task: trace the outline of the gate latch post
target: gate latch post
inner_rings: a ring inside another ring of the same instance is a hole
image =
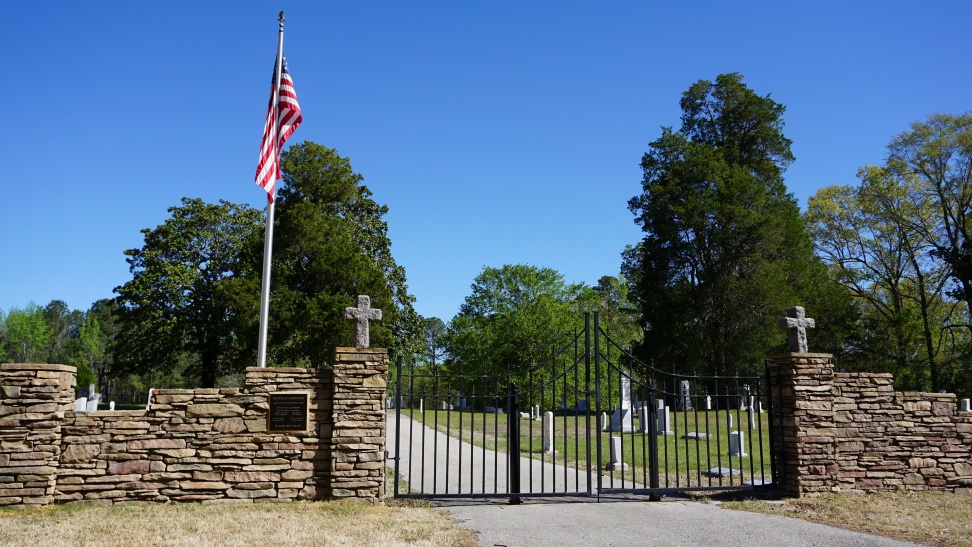
[[[509,487],[511,505],[523,503],[518,494],[520,493],[520,403],[520,392],[515,383],[511,382],[508,389],[508,425],[507,429],[508,445]]]

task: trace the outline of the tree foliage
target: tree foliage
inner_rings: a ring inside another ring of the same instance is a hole
[[[598,284],[593,289],[599,298],[596,309],[599,313],[599,325],[623,350],[631,351],[643,340],[643,332],[640,325],[637,306],[634,301],[632,283],[623,275],[617,276],[603,276],[598,280]]]
[[[117,289],[116,310],[98,316],[101,326],[112,323],[106,336],[117,341],[105,348],[105,357],[94,361],[115,363],[114,376],[129,377],[128,384],[182,385],[192,381],[211,388],[220,376],[237,373],[255,362],[263,249],[264,218],[258,210],[230,203],[209,204],[184,197],[180,206],[168,209],[171,217],[154,229],[144,229],[144,246],[126,251],[133,279]],[[405,271],[393,260],[384,216],[389,209],[375,202],[348,160],[322,145],[306,142],[291,147],[282,157],[283,184],[276,201],[271,280],[268,362],[272,365],[327,367],[335,346],[350,344],[352,326],[343,320],[343,309],[356,304],[357,294],[371,295],[373,306],[383,310],[385,320],[372,326],[372,344],[400,351],[415,347],[420,340],[420,324],[405,282]]]
[[[951,295],[966,302],[966,311],[972,313],[972,114],[966,113],[961,115],[934,114],[924,122],[912,122],[911,130],[895,136],[888,146],[887,174],[901,185],[913,188],[907,197],[915,209],[927,210],[927,214],[916,216],[912,227],[932,250],[948,267],[948,274],[955,283]],[[972,325],[967,326],[972,333]]]
[[[646,334],[640,350],[644,358],[661,367],[720,374],[753,370],[769,349],[780,346],[783,337],[776,331],[776,321],[786,309],[809,297],[811,272],[819,268],[795,200],[786,190],[782,173],[794,158],[782,130],[784,106],[747,88],[739,74],[722,74],[713,82],[702,80],[692,85],[681,97],[681,129],[664,128],[642,159],[643,192],[628,203],[645,235],[640,244],[627,252],[624,274],[634,281]]]
[[[260,213],[248,207],[223,201],[218,204],[208,204],[199,199],[183,198],[181,206],[169,208],[171,217],[155,228],[142,230],[144,241],[143,247],[125,251],[133,278],[116,289],[121,328],[118,348],[121,361],[133,370],[169,371],[186,359],[192,360],[189,371],[199,376],[204,387],[213,387],[220,372],[243,368],[250,360],[241,358],[253,344],[239,335],[252,320],[252,307],[239,310],[237,282],[253,272],[249,263],[241,259],[244,246],[260,234]]]
[[[51,337],[51,330],[44,318],[44,310],[31,301],[23,308],[11,308],[6,315],[4,322],[5,326],[4,349],[6,360],[23,363],[45,363],[49,353]]]
[[[64,363],[68,361],[69,345],[71,340],[77,337],[79,324],[83,321],[83,313],[77,310],[70,310],[68,306],[64,301],[55,299],[48,303],[43,309],[44,320],[48,327],[50,334],[46,350],[45,363]]]
[[[930,255],[928,245],[914,229],[919,216],[929,214],[929,209],[919,210],[910,206],[907,197],[913,189],[898,184],[884,169],[871,167],[860,170],[861,186],[833,186],[823,188],[810,198],[807,216],[820,255],[834,267],[840,281],[850,289],[862,307],[864,323],[858,344],[841,364],[852,367],[893,372],[900,386],[916,390],[941,388],[943,361],[947,359],[948,335],[941,322],[957,318],[954,303],[947,302],[944,292],[948,278],[946,269]]]
[[[968,304],[969,277],[966,268],[972,186],[969,179],[972,154],[972,116],[935,115],[891,140],[887,165],[861,168],[859,186],[832,186],[821,189],[810,200],[807,216],[820,255],[829,263],[838,278],[854,295],[862,313],[857,336],[846,349],[849,358],[841,363],[856,369],[893,372],[900,389],[969,391],[971,325]]]
[[[459,313],[450,323],[446,344],[451,369],[463,367],[468,371],[481,369],[490,374],[522,373],[533,364],[550,357],[553,351],[567,344],[583,326],[582,312],[596,308],[599,296],[591,289],[581,284],[567,284],[561,274],[552,269],[523,265],[505,265],[500,268],[486,267],[475,279]]]
[[[439,317],[422,318],[423,327],[422,332],[423,350],[420,356],[421,362],[426,366],[435,367],[444,363],[448,354],[446,350],[445,340],[448,330],[446,325]]]
[[[414,297],[408,293],[404,270],[392,257],[387,223],[383,218],[389,208],[374,201],[360,174],[354,172],[349,160],[332,149],[306,141],[290,148],[281,158],[285,184],[279,192],[275,237],[272,317],[272,358],[277,362],[302,363],[317,367],[327,366],[335,346],[348,345],[352,339],[351,325],[343,320],[343,308],[356,305],[356,295],[366,294],[371,297],[372,307],[383,309],[383,321],[372,324],[371,345],[409,354],[415,350],[420,339],[420,319],[413,309]]]

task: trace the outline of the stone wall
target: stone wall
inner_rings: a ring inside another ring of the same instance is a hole
[[[781,491],[790,496],[817,495],[828,492],[870,492],[904,490],[921,490],[972,493],[972,413],[956,413],[956,395],[907,392],[894,392],[892,375],[873,373],[834,373],[831,355],[791,353],[770,357],[773,393],[779,402],[775,425],[781,428],[773,443],[782,469]]]
[[[0,386],[5,392],[0,415],[0,505],[41,506],[53,501],[103,504],[182,501],[217,503],[262,501],[277,502],[304,499],[350,498],[376,503],[382,500],[384,487],[385,414],[382,406],[387,372],[386,350],[337,348],[333,370],[319,371],[293,368],[248,368],[243,389],[156,390],[150,410],[74,413],[72,388],[60,388],[56,407],[34,402],[37,396],[22,389],[7,396],[8,385],[46,382],[73,387],[74,368],[60,365],[0,365]],[[308,393],[308,430],[301,432],[268,432],[269,397],[270,393]],[[65,379],[49,377],[52,373],[65,374]],[[37,455],[50,455],[47,460],[36,459]]]
[[[0,470],[0,505],[31,506],[35,507],[49,504],[54,499],[59,458],[62,452],[62,426],[67,409],[73,408],[75,378],[75,367],[52,364],[2,364],[0,368]]]

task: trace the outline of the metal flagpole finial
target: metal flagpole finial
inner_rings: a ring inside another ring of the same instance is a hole
[[[284,12],[282,9],[279,14],[279,21],[281,24],[284,23],[285,18],[284,17]]]

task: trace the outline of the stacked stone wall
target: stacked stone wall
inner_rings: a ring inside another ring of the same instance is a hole
[[[73,407],[75,378],[75,367],[52,364],[2,364],[0,368],[0,460],[0,505],[6,506],[37,507],[47,505],[53,500],[62,446],[62,424],[66,410]]]
[[[889,374],[839,373],[834,375],[834,407],[837,437],[836,456],[839,466],[837,485],[839,489],[852,491],[927,490],[972,493],[972,414],[956,412],[956,395],[893,391],[893,377]]]
[[[276,502],[304,499],[350,498],[375,503],[382,499],[384,488],[384,410],[382,406],[387,372],[386,350],[337,348],[334,369],[322,372],[293,368],[248,368],[243,389],[155,390],[150,410],[73,412],[74,368],[61,365],[1,365],[0,386],[5,396],[0,408],[0,505],[41,506],[53,501],[104,504],[185,501],[220,503],[261,501]],[[267,431],[268,395],[281,392],[308,393],[308,431],[280,433]],[[28,389],[57,387],[51,401]]]
[[[781,433],[774,441],[778,464],[782,467],[780,490],[790,496],[817,495],[828,492],[874,492],[904,490],[972,493],[972,413],[956,413],[956,395],[893,391],[893,375],[877,373],[834,373],[831,355],[791,353],[770,357],[774,395],[780,402],[779,414],[776,418]]]

